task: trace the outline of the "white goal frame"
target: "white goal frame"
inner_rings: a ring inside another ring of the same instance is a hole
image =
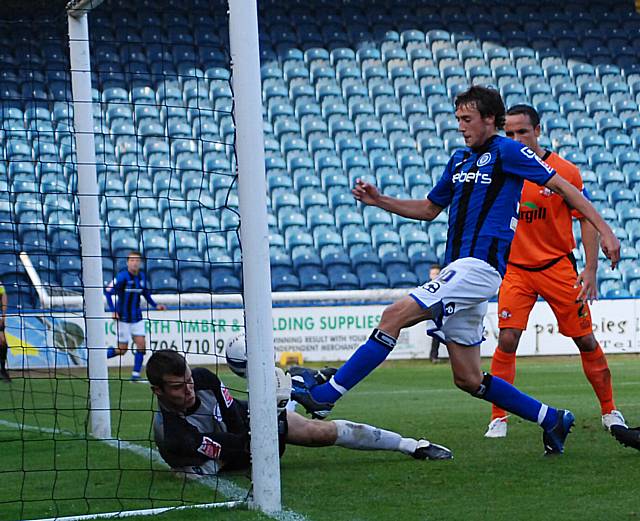
[[[281,512],[280,469],[277,424],[272,321],[272,309],[265,172],[257,7],[256,0],[229,0],[229,32],[236,131],[239,207],[241,222],[240,232],[243,254],[244,305],[247,346],[253,494],[250,507],[269,513]],[[111,434],[105,340],[103,325],[105,315],[102,291],[102,270],[99,208],[92,106],[90,53],[88,35],[88,14],[104,0],[73,0],[67,5],[74,112],[75,135],[78,161],[78,192],[80,211],[80,229],[83,282],[83,308],[87,323],[88,372],[90,384],[91,434],[98,439],[110,439]]]

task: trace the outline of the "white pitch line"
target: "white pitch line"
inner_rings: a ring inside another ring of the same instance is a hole
[[[204,478],[197,478],[197,481],[217,490],[230,500],[226,506],[235,506],[240,502],[246,502],[249,491],[227,479],[218,477],[208,477]],[[109,439],[105,440],[98,440],[114,448],[127,450],[144,458],[151,456],[153,463],[157,464],[168,469],[170,468],[156,450],[118,439]],[[44,432],[50,434],[58,434],[75,437],[80,435],[70,431],[15,423],[0,419],[0,425],[32,432]],[[273,513],[264,513],[269,517],[278,521],[310,521],[304,515],[289,509],[283,509],[282,511]],[[39,521],[62,521],[66,519],[76,520],[81,519],[93,519],[89,517],[76,517],[67,518],[53,518],[46,520],[35,520]],[[113,513],[101,515],[102,517],[113,518]],[[135,515],[148,515],[144,510]],[[97,514],[93,518],[98,519]],[[175,509],[177,507],[167,507]]]
[[[125,511],[74,516],[60,517],[41,519],[36,521],[91,521],[101,519],[121,519],[130,517],[154,515],[170,512],[187,510],[192,509],[225,508],[233,508],[245,504],[241,501],[229,501],[231,502],[214,503],[168,507],[163,507],[130,511]]]

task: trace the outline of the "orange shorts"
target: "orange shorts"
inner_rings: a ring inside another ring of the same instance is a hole
[[[498,306],[499,328],[512,328],[522,330],[526,329],[530,312],[539,296],[545,299],[550,306],[558,322],[560,334],[573,338],[583,336],[592,333],[592,322],[588,304],[577,301],[580,288],[575,287],[577,276],[573,263],[569,258],[565,257],[552,266],[541,271],[529,271],[509,264],[499,291]]]

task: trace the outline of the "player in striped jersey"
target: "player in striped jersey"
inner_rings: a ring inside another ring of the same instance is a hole
[[[404,200],[381,195],[373,185],[359,181],[353,191],[356,199],[366,204],[374,205],[408,218],[431,221],[445,208],[449,206],[449,227],[444,268],[438,278],[414,290],[406,297],[386,308],[379,324],[367,342],[360,347],[327,384],[316,385],[312,371],[299,372],[294,378],[294,399],[318,416],[326,416],[336,401],[384,361],[394,347],[403,328],[428,320],[428,333],[439,337],[447,345],[455,384],[464,391],[495,404],[523,418],[540,424],[543,430],[543,441],[546,455],[563,453],[565,440],[574,421],[571,412],[550,407],[521,392],[512,385],[481,370],[479,346],[483,340],[483,322],[488,300],[496,294],[505,273],[510,247],[518,220],[518,207],[524,179],[528,179],[561,195],[569,205],[581,212],[600,232],[602,250],[615,266],[619,258],[620,244],[610,228],[578,190],[559,176],[529,148],[497,134],[505,122],[505,109],[498,91],[475,85],[455,99],[456,117],[467,148],[454,152],[441,178],[425,200]]]
[[[157,310],[167,309],[164,305],[156,303],[151,296],[151,292],[145,274],[141,269],[142,258],[140,253],[132,250],[127,257],[127,268],[120,271],[115,278],[105,289],[105,293],[110,310],[113,314],[113,318],[117,321],[117,332],[118,348],[108,348],[107,355],[108,359],[122,355],[127,352],[130,340],[133,339],[136,349],[131,379],[133,381],[139,381],[146,348],[145,341],[146,334],[145,329],[145,324],[142,318],[141,301],[142,296]],[[113,296],[117,296],[117,301],[114,306]]]
[[[609,431],[613,425],[625,425],[624,417],[614,404],[611,374],[606,357],[594,335],[588,301],[597,296],[596,273],[598,258],[598,245],[597,230],[579,213],[574,211],[556,194],[525,180],[521,197],[520,222],[512,244],[508,268],[500,289],[498,302],[499,334],[498,345],[492,358],[491,373],[513,384],[516,372],[516,352],[521,335],[526,328],[529,314],[539,296],[543,297],[551,307],[557,319],[560,333],[572,338],[580,352],[583,369],[600,403],[603,427]],[[541,148],[538,142],[540,132],[539,115],[532,106],[518,104],[507,112],[505,131],[507,136],[530,148],[561,176],[580,190],[584,190],[582,179],[578,168],[556,154]],[[494,405],[492,409],[492,418],[485,436],[489,438],[504,438],[507,433],[507,417],[505,411]],[[584,272],[577,274],[573,250],[576,246],[572,226],[572,216],[580,220],[586,263]]]

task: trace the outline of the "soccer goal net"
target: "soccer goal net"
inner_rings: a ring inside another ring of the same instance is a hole
[[[280,502],[270,306],[270,296],[256,8],[255,1],[191,0],[81,0],[68,3],[44,2],[7,2],[0,9],[0,146],[4,154],[0,164],[0,278],[5,288],[7,367],[0,408],[0,443],[2,447],[0,505],[3,520],[82,519],[95,515],[152,514],[171,508],[252,505],[267,511],[279,510]],[[252,468],[226,477],[209,470],[175,473],[157,452],[153,424],[159,405],[145,377],[144,364],[152,353],[165,349],[179,351],[191,367],[205,367],[218,376],[236,398],[250,402]],[[226,344],[234,337],[247,334],[249,385],[264,392],[247,394],[247,382],[229,373],[223,364]],[[229,315],[228,307],[241,309]]]

